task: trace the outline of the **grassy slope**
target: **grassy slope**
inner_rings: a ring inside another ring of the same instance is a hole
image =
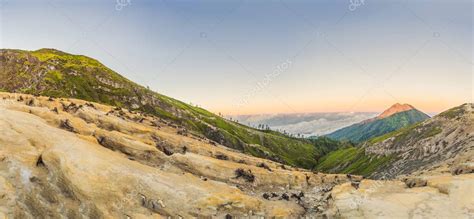
[[[188,128],[193,132],[219,142],[229,147],[234,148],[253,155],[283,162],[288,164],[311,169],[316,163],[315,158],[323,155],[328,149],[339,147],[337,142],[324,140],[318,141],[313,141],[291,138],[280,133],[272,131],[263,131],[251,128],[222,118],[201,108],[189,105],[169,97],[151,91],[123,77],[94,59],[80,55],[74,55],[51,49],[42,49],[37,51],[3,50],[0,56],[2,63],[0,74],[0,90],[56,97],[68,97],[82,99],[120,107],[131,108],[135,105],[136,110],[156,115],[175,122]],[[98,79],[105,79],[111,83],[103,83]],[[322,141],[324,149],[317,149]]]
[[[398,113],[391,116],[383,119],[377,120],[367,123],[361,123],[355,124],[332,133],[326,136],[338,140],[347,140],[351,141],[355,143],[359,143],[375,137],[381,136],[383,135],[411,125],[429,118],[427,115],[417,110],[410,110],[404,112]]]
[[[382,166],[391,160],[394,157],[388,156],[379,156],[366,155],[364,149],[359,147],[348,147],[346,148],[340,149],[332,152],[322,158],[316,169],[323,172],[338,173],[347,173],[368,176]]]

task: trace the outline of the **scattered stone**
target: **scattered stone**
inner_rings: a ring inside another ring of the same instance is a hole
[[[263,163],[258,164],[257,167],[263,168],[271,172],[272,172],[271,168],[266,164],[262,162]]]
[[[54,107],[52,110],[52,112],[56,112],[54,113],[59,114],[59,112],[57,108],[58,107]]]
[[[326,193],[323,197],[323,201],[326,201],[332,198],[332,194],[330,192]]]
[[[74,128],[71,124],[69,120],[67,119],[65,120],[61,120],[60,124],[60,128],[61,128],[70,132],[76,132]]]
[[[188,149],[186,146],[183,146],[182,149],[182,154],[186,154]]]
[[[26,103],[28,106],[33,106],[34,105],[34,101],[35,100],[31,99]]]
[[[264,193],[262,196],[263,198],[269,200],[270,199],[270,195],[268,193]]]
[[[363,179],[363,176],[359,176],[348,174],[345,176],[350,180],[351,184],[351,186],[355,188],[356,190],[359,189],[360,185],[360,183]]]
[[[466,163],[459,165],[452,169],[451,172],[454,175],[458,175],[465,174],[474,173],[474,164],[472,163]]]
[[[30,182],[35,183],[40,183],[41,180],[37,177],[35,176],[33,176],[29,178]]]
[[[247,171],[241,168],[240,168],[235,171],[236,178],[240,178],[240,177],[244,178],[247,182],[253,182],[255,181],[255,177],[252,172],[251,170],[247,170]]]
[[[304,193],[302,192],[301,192],[298,194],[292,193],[291,198],[297,199],[298,200],[302,200],[300,199],[304,197]]]
[[[61,102],[62,106],[63,106],[63,110],[67,112],[75,112],[80,108],[74,103],[73,102],[68,105],[65,104]]]
[[[170,156],[174,154],[173,151],[172,151],[165,147],[164,146],[162,151],[168,156]]]
[[[223,160],[228,160],[229,159],[227,155],[223,154],[218,154],[214,157],[216,157],[216,159]]]
[[[406,178],[402,180],[406,185],[408,188],[421,187],[427,186],[427,180],[420,178]]]
[[[164,153],[168,156],[170,156],[174,154],[174,152],[167,147],[168,143],[165,141],[160,140],[158,137],[154,136],[151,137],[155,140],[156,144],[156,148],[163,152]]]
[[[355,188],[356,190],[359,189],[360,185],[360,182],[352,181],[351,184],[351,186]]]
[[[187,136],[188,134],[187,130],[185,129],[179,129],[177,132],[178,135]]]
[[[285,193],[283,193],[281,197],[281,199],[288,201],[289,201],[290,197]]]
[[[44,166],[45,166],[44,162],[43,161],[42,156],[41,154],[37,160],[36,165],[37,167]]]
[[[148,199],[145,195],[141,195],[141,202],[142,206],[151,210],[157,213],[159,213],[160,210],[166,207],[163,202],[162,200]]]
[[[96,109],[95,105],[91,103],[86,103],[85,105],[88,107],[90,107],[94,109]]]
[[[104,146],[104,145],[106,138],[102,136],[96,138],[98,143],[99,143],[99,144]]]
[[[50,102],[54,101],[55,99],[53,97],[49,97],[48,100]]]

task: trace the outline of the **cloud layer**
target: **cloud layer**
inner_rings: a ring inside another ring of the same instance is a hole
[[[259,124],[264,124],[269,126],[275,130],[285,130],[290,133],[295,134],[302,134],[305,136],[317,136],[330,133],[336,130],[367,119],[375,117],[378,113],[368,112],[349,112],[347,113],[315,113],[293,114],[272,114],[248,115],[234,116],[240,123],[253,126],[257,126]]]

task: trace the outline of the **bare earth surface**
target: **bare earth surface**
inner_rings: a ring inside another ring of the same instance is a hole
[[[410,188],[401,180],[385,181],[362,180],[356,176],[316,173],[245,155],[198,136],[187,133],[183,128],[158,118],[94,103],[69,99],[53,99],[0,92],[0,218],[162,218],[167,216],[188,218],[208,216],[222,218],[226,216],[243,217],[273,216],[286,218],[307,217],[377,218],[384,217],[474,218],[474,200],[471,195],[474,190],[474,174],[453,175],[439,171],[432,175],[416,175],[427,181],[426,186]]]

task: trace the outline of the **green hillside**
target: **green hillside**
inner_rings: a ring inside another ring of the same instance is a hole
[[[192,133],[206,137],[227,146],[255,156],[266,158],[292,165],[307,168],[311,168],[315,166],[317,158],[328,152],[330,148],[338,148],[340,143],[326,139],[316,140],[306,140],[293,138],[270,130],[263,131],[248,127],[225,119],[201,108],[193,106],[163,95],[154,92],[123,77],[94,59],[80,55],[74,55],[51,49],[42,49],[35,51],[9,50],[2,49],[0,56],[0,79],[0,90],[10,92],[23,93],[55,97],[76,98],[121,107],[152,114],[173,122],[188,129]]]
[[[373,120],[374,121],[358,123],[345,128],[343,128],[332,133],[327,135],[327,137],[337,140],[345,140],[350,141],[354,143],[359,143],[370,139],[376,137],[386,134],[425,120],[430,117],[426,114],[415,109],[397,113],[386,118]]]
[[[331,152],[319,160],[321,162],[317,165],[316,170],[327,173],[341,173],[354,174],[359,175],[368,176],[381,167],[392,160],[392,156],[376,156],[365,153],[365,149],[360,147],[347,147]]]

